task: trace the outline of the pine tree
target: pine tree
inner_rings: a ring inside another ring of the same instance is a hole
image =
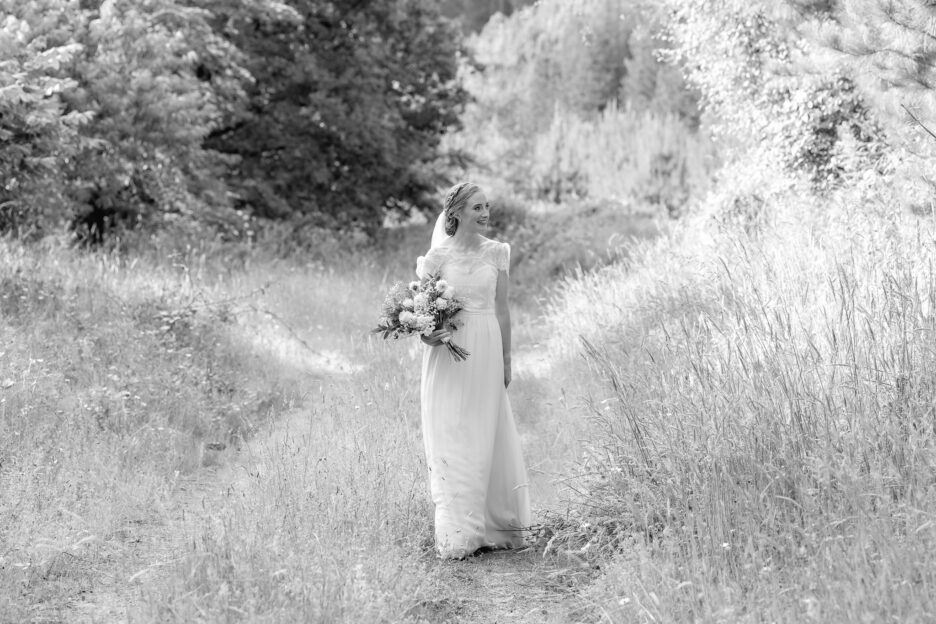
[[[907,113],[932,130],[936,124],[936,5],[930,0],[838,0],[835,10],[830,12],[834,19],[825,22],[819,30],[822,42],[846,56],[844,63],[862,82],[864,87],[892,108],[892,113],[904,118]]]
[[[809,23],[827,19],[841,10],[834,0],[788,0],[780,5],[760,0],[726,0],[720,4],[702,0],[673,1],[675,19],[669,26],[674,45],[672,56],[683,66],[691,82],[700,89],[710,121],[741,155],[756,148],[764,159],[771,159],[791,173],[807,177],[818,191],[840,183],[851,168],[867,166],[881,155],[883,131],[865,96],[855,87],[854,73],[843,72],[841,67],[819,67],[802,59],[816,51],[803,33]],[[839,152],[846,143],[854,153],[847,167]]]
[[[242,86],[251,76],[237,64],[241,57],[236,49],[213,32],[211,11],[176,0],[103,0],[97,9],[81,11],[76,32],[86,51],[76,60],[74,74],[80,86],[69,99],[70,106],[93,111],[95,119],[82,130],[90,143],[66,170],[76,204],[73,219],[79,231],[100,241],[106,229],[119,225],[132,227],[182,219],[194,222],[209,222],[233,232],[241,222],[232,211],[222,175],[226,160],[203,145],[204,140],[243,95]]]
[[[0,233],[12,230],[18,232],[38,225],[38,214],[54,208],[39,200],[62,193],[57,174],[63,162],[78,150],[78,128],[89,120],[89,115],[79,110],[68,110],[62,98],[75,91],[77,84],[63,69],[80,53],[82,47],[69,39],[67,28],[69,3],[56,0],[32,1],[24,4],[19,0],[3,0],[0,4],[0,12],[6,16],[0,26]]]

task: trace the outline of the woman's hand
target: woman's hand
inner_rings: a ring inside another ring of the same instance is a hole
[[[504,363],[504,382],[505,388],[509,386],[512,379],[511,364],[508,358]]]
[[[421,340],[426,344],[433,347],[439,346],[451,340],[452,334],[450,330],[444,329],[434,330],[429,336],[420,335]]]

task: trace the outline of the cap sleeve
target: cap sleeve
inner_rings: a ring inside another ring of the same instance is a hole
[[[418,278],[423,279],[428,275],[438,273],[442,263],[442,255],[439,248],[432,248],[427,252],[425,256],[418,256],[416,263],[416,271]]]
[[[495,252],[495,265],[499,270],[503,270],[509,273],[510,259],[510,245],[507,243],[500,243]]]

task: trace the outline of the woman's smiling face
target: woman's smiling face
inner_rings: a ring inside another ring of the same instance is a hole
[[[486,230],[489,224],[490,212],[490,207],[485,194],[480,190],[475,192],[467,199],[465,208],[462,212],[459,227],[470,231],[479,233]]]

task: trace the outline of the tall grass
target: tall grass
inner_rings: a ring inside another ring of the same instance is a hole
[[[550,312],[554,369],[578,380],[590,395],[593,425],[580,504],[556,542],[598,553],[612,561],[587,592],[597,621],[929,621],[935,609],[932,590],[936,579],[933,464],[936,460],[934,400],[936,394],[934,222],[902,214],[897,196],[882,182],[860,187],[818,207],[791,195],[769,205],[762,227],[748,231],[701,219],[688,222],[667,239],[648,244],[629,261],[568,282]],[[569,357],[583,349],[587,357],[578,368]]]
[[[255,268],[231,256],[237,248],[206,246],[163,257],[158,254],[83,253],[51,240],[37,247],[4,240],[0,245],[0,462],[0,621],[56,618],[84,596],[131,577],[143,565],[130,546],[141,532],[155,531],[171,512],[171,496],[181,482],[206,465],[224,460],[216,449],[231,448],[311,391],[311,381],[325,374],[346,375],[353,368],[345,354],[371,310],[362,308],[345,278],[367,292],[402,253],[377,260],[359,256],[356,262],[303,265],[295,261],[279,262],[254,254]]]
[[[324,342],[338,340],[334,347],[350,361],[343,374],[323,372],[302,384],[308,395],[288,416],[284,433],[252,446],[252,474],[234,481],[209,515],[186,529],[182,562],[165,584],[152,587],[139,616],[146,622],[226,621],[433,622],[456,618],[466,597],[456,593],[458,568],[435,559],[432,520],[419,419],[418,389],[422,348],[418,342],[387,342],[366,334],[389,284],[411,274],[414,255],[423,252],[428,234],[420,231],[411,244],[402,240],[383,268],[363,263],[312,275],[303,272],[270,303],[290,325],[322,328]],[[520,373],[512,391],[532,476],[532,492],[539,506],[556,499],[552,482],[573,450],[561,400],[538,380]]]
[[[147,601],[146,619],[158,622],[202,620],[379,622],[402,621],[422,602],[441,598],[446,592],[429,570],[434,566],[431,550],[431,515],[425,485],[422,445],[418,426],[417,363],[406,355],[402,362],[387,350],[361,346],[354,353],[372,356],[357,372],[346,379],[330,379],[309,387],[309,395],[288,421],[285,433],[254,447],[250,466],[256,471],[232,482],[224,498],[209,503],[216,507],[184,535],[183,562],[165,585],[153,588]]]
[[[296,396],[226,339],[234,320],[219,288],[201,283],[185,262],[166,262],[156,266],[110,254],[86,255],[50,241],[43,248],[4,241],[0,245],[0,443],[0,562],[0,611],[3,622],[51,618],[120,569],[135,528],[160,523],[166,497],[180,479],[208,462],[205,444],[228,445]]]
[[[165,257],[157,245],[131,254],[80,252],[50,241],[39,247],[0,242],[0,583],[0,621],[130,618],[136,621],[437,621],[456,616],[465,600],[450,589],[458,569],[436,562],[432,549],[431,515],[418,417],[420,345],[416,342],[385,343],[368,333],[389,283],[412,275],[414,256],[425,251],[429,232],[418,228],[396,232],[376,250],[335,250],[326,258],[285,260],[232,246],[195,245]],[[552,386],[521,371],[512,389],[538,504],[555,501],[555,480],[575,448],[561,395]],[[518,324],[530,314],[517,308]]]

